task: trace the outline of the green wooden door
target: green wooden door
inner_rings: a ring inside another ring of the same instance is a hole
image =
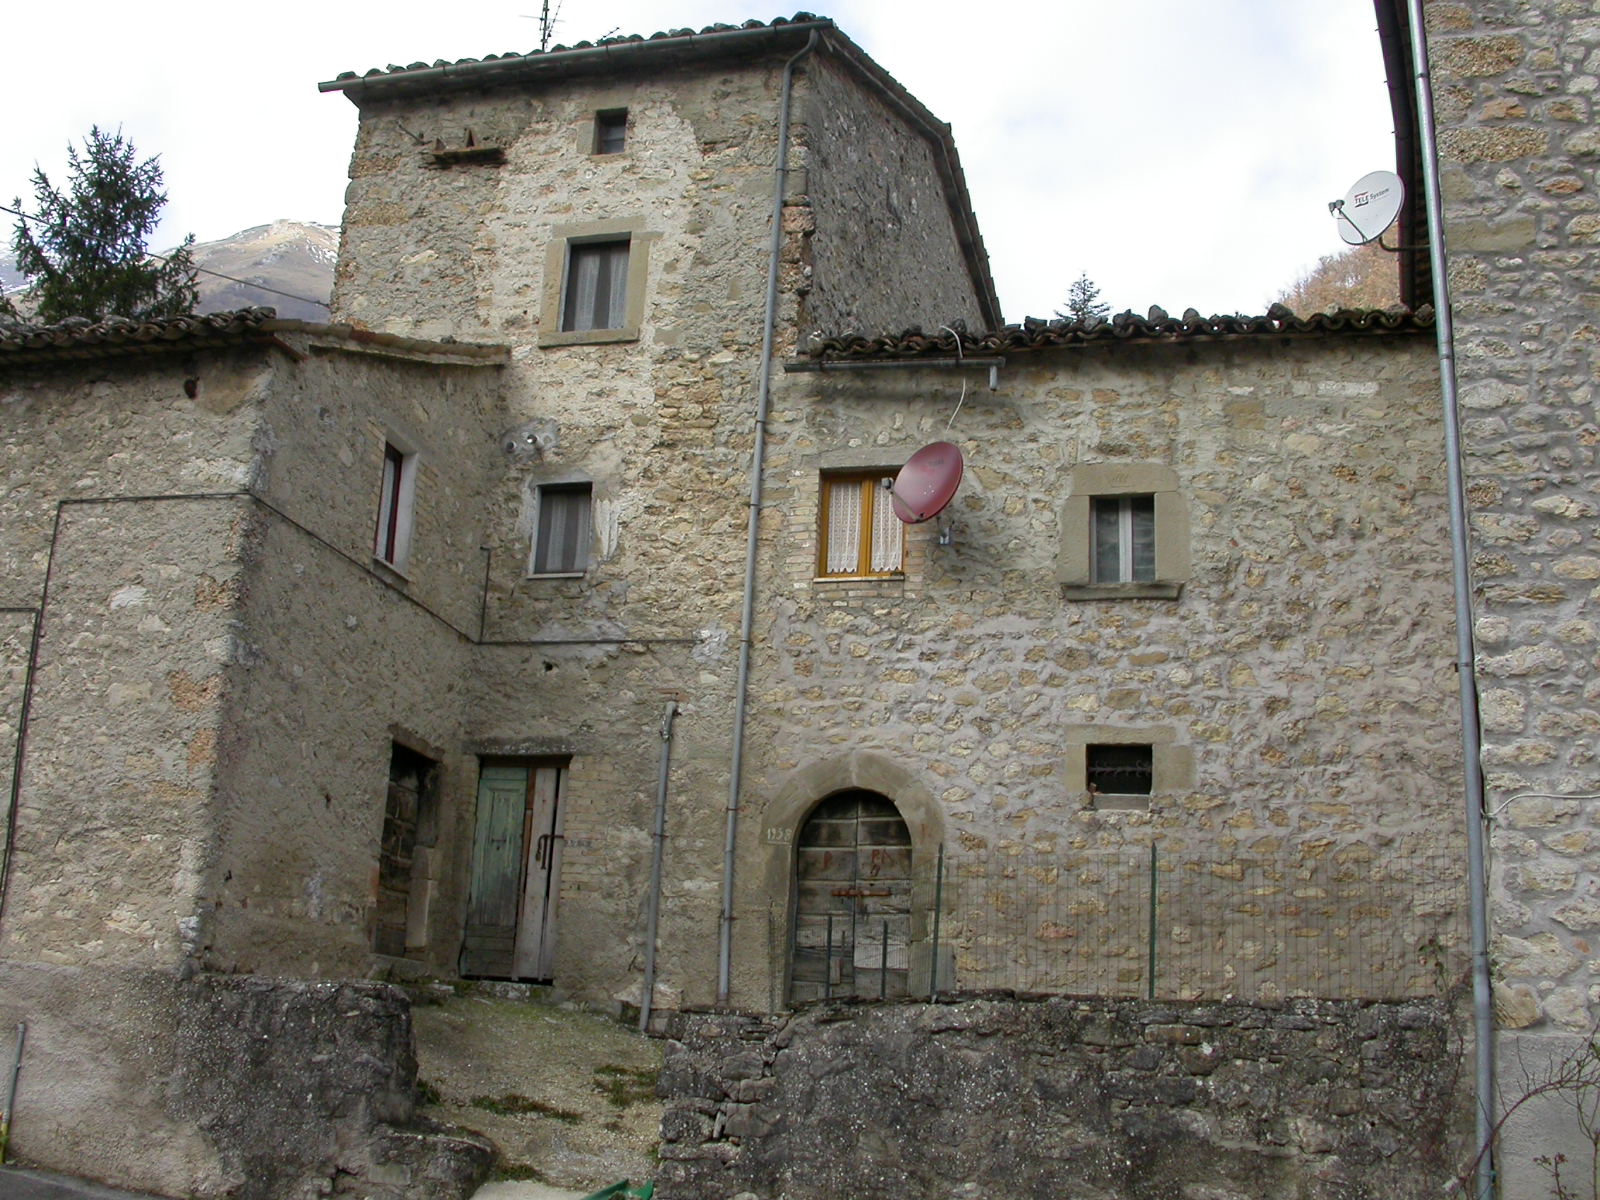
[[[550,979],[553,971],[563,814],[560,798],[562,768],[532,763],[481,766],[467,916],[460,968],[462,975],[517,979]]]

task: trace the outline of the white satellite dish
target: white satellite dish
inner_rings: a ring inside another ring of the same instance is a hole
[[[1329,208],[1335,219],[1340,237],[1349,245],[1361,245],[1376,241],[1396,220],[1404,199],[1404,186],[1398,175],[1390,171],[1378,170],[1369,173],[1358,179],[1341,200],[1330,203]]]

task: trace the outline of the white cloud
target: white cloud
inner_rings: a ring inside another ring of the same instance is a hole
[[[1257,311],[1297,270],[1338,246],[1324,205],[1367,169],[1392,166],[1387,99],[1370,1],[1150,0],[1130,6],[1080,0],[986,11],[969,3],[844,0],[827,15],[942,118],[952,122],[1008,319],[1050,314],[1080,270],[1088,270],[1114,307]],[[94,123],[121,128],[144,153],[161,153],[171,199],[159,242],[166,245],[190,230],[207,240],[280,217],[338,223],[356,111],[341,95],[318,95],[315,84],[344,70],[534,49],[538,33],[534,1],[328,5],[289,0],[267,9],[172,1],[155,10],[87,0],[71,6],[31,5],[7,17],[7,41],[31,51],[10,56],[5,73],[12,117],[0,153],[0,197],[27,196],[33,162],[60,176],[67,144]],[[692,26],[777,15],[720,4],[565,1],[559,42],[623,33]]]

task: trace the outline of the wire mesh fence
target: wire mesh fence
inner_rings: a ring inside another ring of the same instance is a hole
[[[941,949],[911,986],[939,991],[1006,989],[1026,993],[1147,996],[1156,999],[1277,1001],[1292,997],[1391,999],[1438,994],[1465,968],[1466,865],[1456,856],[1330,844],[1297,847],[1287,854],[1226,856],[1146,848],[1131,851],[1043,853],[1020,846],[1012,853],[948,856],[918,892],[929,902],[922,932]]]

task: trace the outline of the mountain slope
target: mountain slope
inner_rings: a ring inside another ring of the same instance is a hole
[[[192,251],[195,265],[218,274],[199,274],[199,312],[206,313],[256,306],[273,306],[281,317],[325,323],[330,312],[326,306],[331,291],[339,237],[338,227],[280,220],[210,242],[196,244]],[[15,295],[23,290],[24,281],[9,254],[0,253],[0,292]]]
[[[255,227],[217,241],[196,244],[193,248],[194,263],[206,270],[248,281],[244,284],[202,273],[199,277],[200,313],[258,306],[273,306],[281,317],[324,323],[329,318],[326,302],[330,296],[340,234],[337,227],[281,220]],[[270,287],[305,299],[265,292],[252,284]]]

